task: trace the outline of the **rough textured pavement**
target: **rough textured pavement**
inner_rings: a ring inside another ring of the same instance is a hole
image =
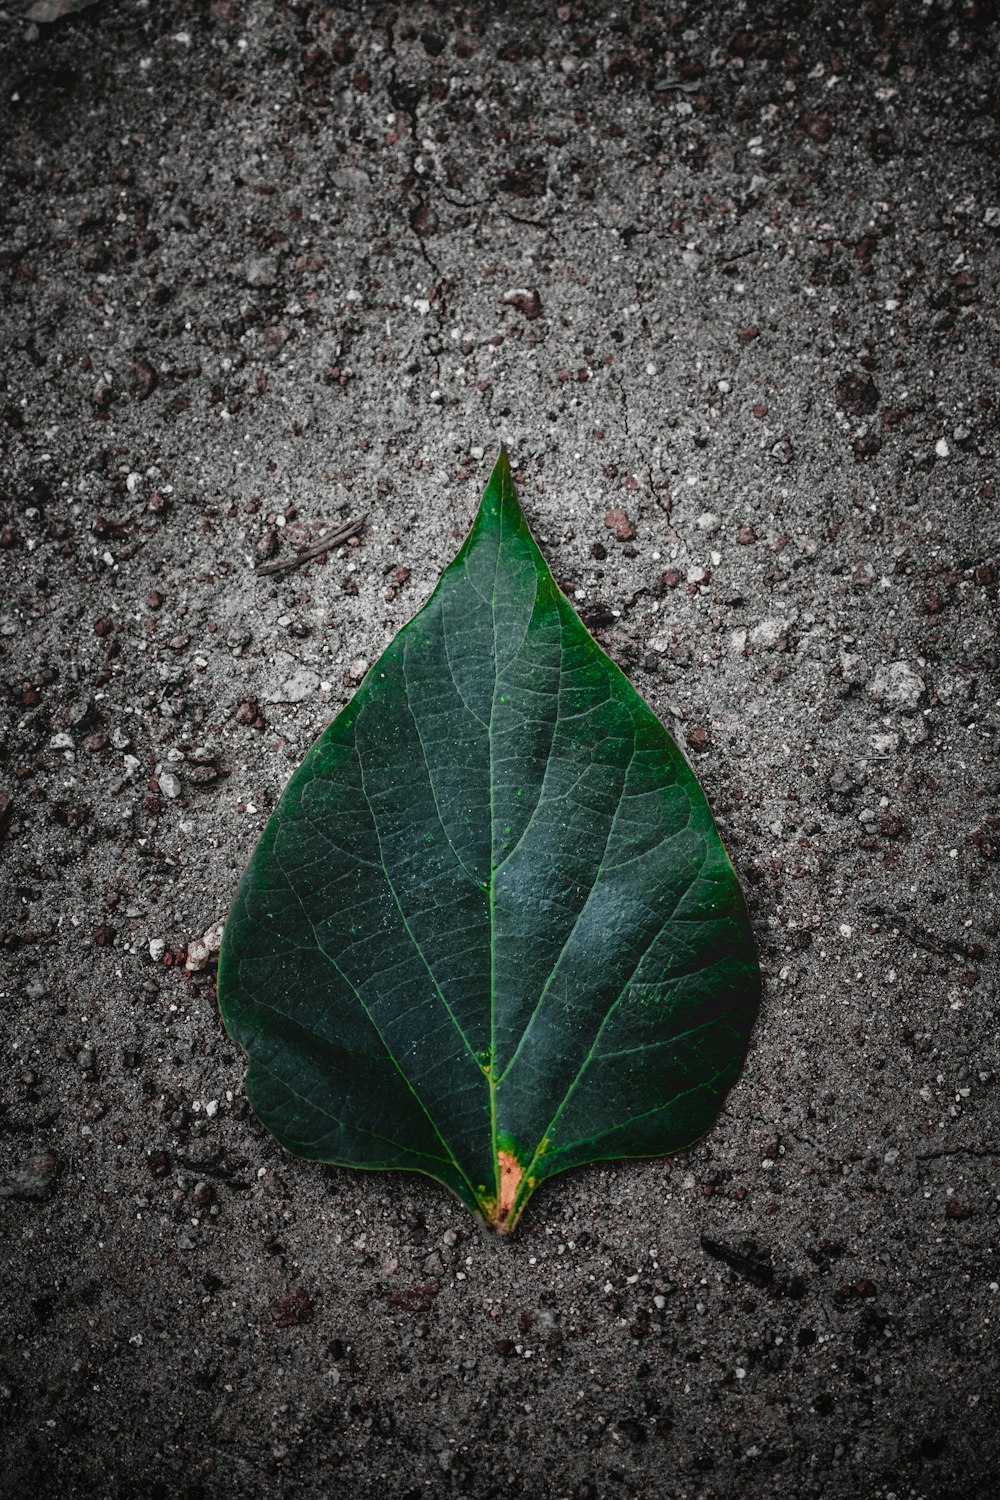
[[[748,1497],[988,1497],[998,1474],[997,790],[997,27],[980,3],[631,7],[107,2],[47,27],[0,19],[0,325],[2,761],[2,1382],[5,1494],[44,1496]],[[684,1157],[575,1171],[539,1193],[510,1242],[493,1242],[432,1182],[319,1168],[284,1155],[246,1110],[240,1058],[213,1006],[212,934],[285,777],[458,547],[501,439],[510,444],[524,505],[564,590],[691,754],[752,900],[767,989],[747,1068],[712,1136]],[[304,568],[258,574],[363,511],[361,536]]]

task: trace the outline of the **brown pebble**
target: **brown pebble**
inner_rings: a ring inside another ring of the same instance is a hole
[[[877,409],[880,399],[880,394],[870,374],[866,372],[849,372],[840,377],[836,384],[835,393],[837,406],[851,415],[858,416],[871,415]]]
[[[418,236],[423,237],[434,235],[439,230],[439,217],[433,206],[425,200],[421,200],[412,211],[410,215],[410,226]]]
[[[154,392],[158,384],[158,374],[155,368],[148,360],[140,359],[131,366],[127,375],[126,384],[129,393],[135,400],[144,401]]]
[[[270,1315],[277,1328],[284,1329],[311,1323],[315,1315],[315,1304],[304,1288],[298,1287],[276,1300],[270,1307]]]
[[[800,129],[811,138],[819,143],[824,144],[831,139],[833,132],[833,125],[830,116],[825,113],[807,113],[802,114],[799,118],[798,123]]]
[[[624,510],[617,508],[611,508],[606,511],[604,518],[604,524],[609,530],[613,530],[618,540],[624,542],[632,540],[637,534],[635,525],[631,521]]]
[[[543,307],[538,289],[533,289],[526,293],[520,292],[509,298],[509,304],[519,311],[526,320],[531,321],[540,318],[543,314]]]

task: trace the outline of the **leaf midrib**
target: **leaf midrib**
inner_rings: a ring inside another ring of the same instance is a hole
[[[495,893],[495,856],[494,753],[493,730],[499,680],[499,667],[497,657],[496,587],[503,543],[504,492],[501,480],[498,508],[496,559],[490,605],[493,640],[493,688],[487,734],[489,764],[490,866],[488,889],[490,943],[490,1050],[487,1080],[489,1095],[491,1150],[494,1172],[494,1202],[499,1207],[501,1192],[501,1178],[497,1132],[496,1081],[496,994],[495,971],[496,954]]]

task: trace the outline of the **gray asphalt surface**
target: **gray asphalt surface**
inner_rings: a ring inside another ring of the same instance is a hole
[[[997,22],[985,5],[509,7],[105,2],[48,26],[0,18],[0,656],[5,690],[0,711],[2,1386],[4,1494],[46,1497],[679,1497],[991,1497],[998,1489],[997,752]],[[752,901],[767,989],[747,1068],[709,1139],[681,1158],[580,1169],[539,1192],[510,1241],[494,1242],[431,1181],[324,1169],[286,1156],[246,1109],[240,1058],[214,1008],[212,949],[240,873],[289,772],[458,549],[501,440],[509,444],[525,509],[564,590],[691,755]],[[287,558],[363,511],[360,535],[307,566],[261,575],[254,564]]]

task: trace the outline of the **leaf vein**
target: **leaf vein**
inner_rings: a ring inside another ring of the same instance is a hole
[[[399,913],[405,931],[424,966],[436,992],[473,1061],[479,1066],[474,1050],[441,988],[430,964],[420,944],[409,923],[387,867],[377,819],[374,807],[365,787],[363,761],[356,737],[354,747],[361,777],[362,791],[371,814],[373,828],[378,846],[386,883]],[[358,716],[359,724],[368,706]]]
[[[429,787],[441,829],[448,844],[456,860],[468,878],[478,890],[483,890],[483,883],[474,875],[460,855],[445,824],[439,799],[435,788],[426,747],[420,725],[410,699],[409,684],[406,668],[406,654],[411,636],[404,647],[402,676],[406,706],[415,728],[420,745]]]

